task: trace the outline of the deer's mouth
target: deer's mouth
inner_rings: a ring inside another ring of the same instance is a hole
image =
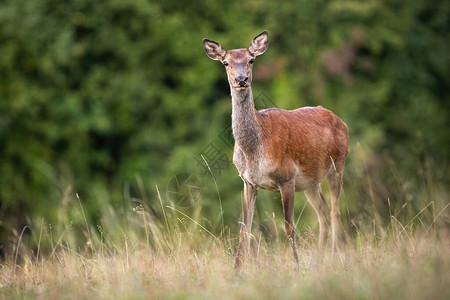
[[[234,87],[239,91],[243,91],[246,90],[249,86],[250,85],[246,85],[242,86],[239,85]]]

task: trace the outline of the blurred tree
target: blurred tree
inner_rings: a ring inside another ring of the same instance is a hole
[[[270,49],[255,65],[255,92],[264,90],[279,107],[288,109],[306,105],[322,105],[333,110],[349,124],[353,146],[358,141],[367,149],[367,164],[381,186],[392,182],[392,161],[405,179],[421,182],[430,171],[436,180],[448,184],[450,135],[449,100],[449,1],[313,1],[303,0],[281,3],[265,0],[237,3],[217,0],[196,2],[127,0],[90,1],[86,0],[54,1],[5,0],[0,3],[0,216],[4,224],[13,220],[24,222],[25,216],[45,216],[49,221],[56,220],[56,208],[67,191],[79,192],[93,218],[106,203],[123,203],[124,183],[131,183],[131,192],[141,197],[135,177],[143,178],[147,192],[154,193],[154,185],[166,186],[177,174],[204,172],[195,158],[210,141],[217,142],[231,159],[231,150],[217,138],[229,124],[231,110],[228,87],[222,66],[213,63],[205,56],[201,39],[206,37],[219,41],[226,48],[245,47],[255,35],[267,28],[270,34]],[[217,177],[222,199],[239,199],[240,181],[233,166]],[[214,218],[218,211],[214,184],[207,173],[204,184],[204,216]],[[349,169],[352,189],[368,198],[364,179],[355,170]],[[239,212],[237,201],[224,202],[226,220],[236,224]],[[261,212],[275,208],[263,202]],[[398,191],[388,189],[393,199]]]

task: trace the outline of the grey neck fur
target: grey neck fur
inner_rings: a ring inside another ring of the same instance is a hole
[[[242,150],[248,154],[251,154],[257,152],[261,143],[261,135],[259,126],[256,119],[257,112],[254,106],[252,91],[250,87],[243,91],[237,91],[235,88],[231,87],[232,105],[232,128],[235,141]]]

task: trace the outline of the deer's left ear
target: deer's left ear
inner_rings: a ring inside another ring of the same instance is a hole
[[[209,40],[205,38],[204,40],[203,38],[204,47],[207,54],[211,59],[216,60],[221,60],[225,57],[226,53],[226,52],[221,46],[219,43]]]
[[[248,49],[252,55],[257,56],[263,54],[266,50],[268,46],[268,34],[267,29],[253,39],[251,44]]]

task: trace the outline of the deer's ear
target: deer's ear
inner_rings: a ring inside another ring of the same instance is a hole
[[[253,39],[248,49],[252,55],[257,56],[263,54],[266,50],[268,46],[268,34],[267,29]]]
[[[206,53],[211,59],[216,60],[223,60],[223,59],[225,56],[226,52],[221,46],[219,43],[209,40],[205,38],[203,41]]]

